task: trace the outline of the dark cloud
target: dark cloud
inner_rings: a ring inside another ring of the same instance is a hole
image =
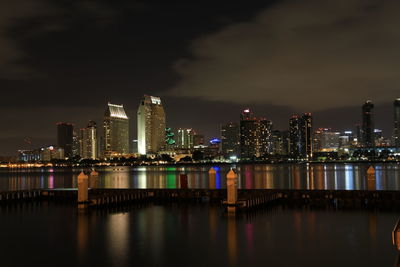
[[[301,110],[315,111],[330,108],[357,105],[367,99],[382,103],[398,97],[400,62],[400,33],[397,28],[400,23],[400,1],[353,0],[333,1],[307,0],[305,1],[283,1],[261,12],[249,22],[232,24],[216,32],[194,40],[191,47],[192,58],[177,61],[175,67],[181,78],[180,82],[170,91],[170,95],[175,95],[222,101],[241,103],[263,103],[275,105],[286,105]]]
[[[30,137],[35,147],[56,143],[56,121],[73,122],[78,130],[93,118],[100,126],[107,101],[124,105],[131,120],[132,139],[136,137],[136,110],[142,94],[160,95],[165,105],[168,124],[173,128],[192,127],[209,137],[219,136],[220,123],[238,120],[241,108],[249,107],[254,109],[257,115],[271,119],[276,129],[287,129],[288,118],[295,112],[320,110],[313,115],[317,126],[347,129],[360,121],[360,106],[367,97],[377,102],[384,98],[391,102],[397,88],[398,42],[396,24],[397,2],[381,1],[291,1],[237,1],[227,4],[223,1],[210,3],[206,1],[106,0],[5,0],[0,2],[0,102],[0,155],[13,155],[17,149],[27,148],[24,138]],[[390,133],[392,116],[377,114],[377,126]],[[391,111],[390,103],[377,106],[377,110]],[[376,94],[376,87],[383,93],[380,99]],[[342,120],[337,120],[333,114],[340,114]]]

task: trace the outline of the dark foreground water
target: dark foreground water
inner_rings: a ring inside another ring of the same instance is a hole
[[[97,210],[86,214],[79,213],[73,206],[61,204],[42,204],[6,207],[0,205],[0,258],[1,266],[190,266],[393,266],[397,253],[391,243],[391,232],[400,212],[392,211],[360,210],[313,209],[309,207],[295,208],[273,207],[254,213],[250,216],[228,217],[220,208],[203,204],[197,204],[165,206],[150,205],[143,207],[133,207],[120,211]]]
[[[225,176],[231,167],[235,169],[238,174],[238,179],[239,188],[256,189],[327,189],[362,190],[367,189],[367,179],[366,174],[369,164],[342,164],[259,164],[191,166],[168,167],[164,166],[134,167],[116,167],[98,168],[99,176],[90,186],[104,188],[180,188],[179,174],[187,174],[189,188],[225,188],[226,182]],[[16,190],[38,188],[65,188],[77,187],[77,176],[84,169],[78,168],[43,168],[45,169],[5,170],[0,170],[0,190]],[[375,190],[400,190],[400,164],[374,164],[375,172]],[[208,174],[210,167],[216,167],[217,175],[215,180],[210,180]]]

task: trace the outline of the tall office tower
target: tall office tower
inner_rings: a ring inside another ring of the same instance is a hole
[[[90,159],[96,159],[98,155],[97,138],[97,127],[95,122],[90,120],[86,128],[82,128],[81,131],[81,137],[80,154],[81,158]]]
[[[222,151],[222,155],[227,158],[229,157],[236,156],[236,157],[240,156],[240,129],[238,123],[230,122],[221,126],[221,135]]]
[[[58,123],[57,124],[57,146],[64,149],[64,156],[67,158],[71,158],[73,155],[73,124],[70,123],[60,122]]]
[[[301,117],[296,115],[292,116],[289,122],[289,127],[290,149],[290,153],[291,157],[296,158],[311,158],[312,156],[313,139],[312,136],[312,118],[311,113],[304,113]]]
[[[260,155],[264,156],[272,153],[273,149],[272,142],[272,122],[269,120],[264,119],[260,119],[258,123],[259,123],[258,128],[258,150]]]
[[[375,145],[374,130],[373,109],[374,106],[372,102],[368,100],[362,107],[362,143],[364,147],[374,147]]]
[[[249,109],[245,109],[241,114],[240,127],[240,144],[241,160],[248,160],[260,156],[258,149],[259,147],[258,133],[259,123],[253,113]]]
[[[300,144],[301,146],[300,139],[300,135],[301,119],[298,115],[294,115],[290,118],[289,123],[289,141],[290,139],[289,146],[289,154],[292,158],[296,158],[300,157],[300,153],[301,149]]]
[[[393,106],[394,104],[394,121],[393,142],[394,143],[393,145],[398,148],[400,147],[400,98],[399,98],[395,100]]]
[[[79,156],[80,154],[80,139],[78,135],[74,129],[73,134],[73,139],[72,152],[73,156]]]
[[[138,136],[138,150],[139,154],[157,153],[165,148],[165,138],[166,118],[163,106],[159,97],[145,95],[140,102],[137,114],[138,122],[137,126]]]
[[[193,149],[194,145],[194,135],[195,133],[193,129],[189,128],[180,128],[178,129],[177,140],[177,147],[180,149]]]
[[[117,105],[108,103],[103,122],[104,137],[104,147],[103,149],[104,157],[108,158],[114,155],[120,155],[129,153],[129,119],[125,112],[123,105]]]
[[[312,152],[312,140],[313,142],[312,133],[312,117],[311,113],[304,113],[302,117],[301,118],[302,122],[301,133],[301,144],[302,142],[301,149],[301,155],[306,158],[311,158],[313,153]]]

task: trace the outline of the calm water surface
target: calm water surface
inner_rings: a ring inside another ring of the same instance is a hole
[[[42,204],[8,207],[0,206],[0,246],[1,266],[192,266],[393,266],[397,253],[391,243],[391,231],[398,217],[399,211],[349,210],[273,207],[248,216],[244,215],[237,218],[228,217],[220,208],[206,204],[170,206],[149,205],[141,208],[135,207],[128,208],[124,211],[97,210],[86,214],[80,213],[71,205]]]
[[[254,188],[279,189],[335,189],[358,190],[367,189],[367,183],[366,172],[369,164],[282,164],[276,165],[258,164],[250,165],[231,165],[214,166],[217,170],[217,176],[215,180],[209,180],[208,172],[211,166],[166,167],[162,166],[136,167],[114,167],[98,169],[99,178],[91,182],[91,187],[110,188],[180,188],[179,174],[188,174],[188,183],[190,188],[225,188],[226,182],[225,176],[231,167],[235,168],[239,177],[239,187],[250,189]],[[82,169],[54,168],[50,169],[8,170],[0,170],[0,190],[16,190],[36,188],[66,188],[77,187],[77,176]],[[375,164],[376,175],[375,186],[376,190],[400,190],[400,164]]]
[[[391,243],[391,232],[400,214],[400,209],[395,207],[383,210],[320,208],[316,209],[305,206],[298,208],[278,206],[234,218],[228,216],[218,207],[207,204],[153,205],[126,208],[122,210],[95,209],[85,213],[79,212],[74,205],[41,202],[41,203],[14,205],[10,206],[0,205],[0,266],[216,266],[393,266],[396,260],[397,253]],[[367,185],[366,172],[368,164],[309,164],[299,165],[283,164],[279,165],[234,165],[239,175],[240,188],[366,189]],[[99,179],[91,181],[91,187],[116,188],[179,188],[179,174],[188,174],[189,188],[224,188],[226,174],[231,166],[219,166],[216,180],[209,180],[208,171],[211,166],[169,167],[106,168],[99,170]],[[0,190],[16,190],[34,188],[53,188],[76,187],[77,174],[83,169],[32,169],[13,171],[0,170]],[[378,190],[400,190],[399,164],[377,164],[375,185]]]

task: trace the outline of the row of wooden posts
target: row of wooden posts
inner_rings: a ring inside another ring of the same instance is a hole
[[[252,197],[250,196],[245,199],[238,200],[238,177],[236,173],[231,169],[226,175],[227,181],[227,199],[223,202],[227,207],[228,211],[235,212],[237,207],[248,207],[248,205],[242,203],[257,203],[264,204],[264,201],[259,200],[272,201],[278,197],[274,195],[272,196],[256,196]],[[88,192],[89,184],[89,177],[90,175],[90,179],[97,179],[98,173],[93,170],[88,177],[85,173],[81,172],[78,177],[78,204],[87,203],[90,201]],[[376,190],[375,185],[376,181],[375,176],[375,170],[371,165],[367,171],[367,184],[368,190]],[[180,180],[180,189],[188,189],[188,178],[186,174],[180,174],[179,178]],[[208,172],[210,181],[215,183],[217,174],[217,171],[212,167]]]
[[[90,201],[88,192],[89,186],[89,177],[90,175],[90,179],[95,179],[98,177],[98,173],[93,170],[88,177],[83,171],[78,176],[78,205],[81,207],[85,207],[81,204],[87,203]],[[236,173],[231,169],[227,175],[227,200],[225,203],[228,205],[233,206],[237,203],[238,199],[238,177]],[[181,189],[188,189],[188,179],[186,174],[180,174],[180,185]],[[209,173],[209,179],[215,182],[217,173],[214,168],[210,168]]]

